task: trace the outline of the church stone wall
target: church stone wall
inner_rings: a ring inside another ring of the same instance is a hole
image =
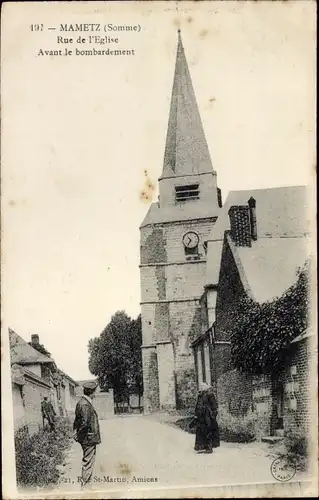
[[[155,304],[143,304],[141,307],[142,332],[143,339],[142,340],[143,345],[149,346],[147,345],[153,344],[155,337]]]
[[[148,226],[141,229],[140,252],[140,261],[141,265],[145,264],[162,262],[163,263],[167,262],[166,249],[166,245],[163,226],[158,224],[156,225]]]
[[[161,206],[170,206],[174,207],[176,205],[175,200],[175,186],[191,184],[199,184],[200,199],[201,203],[206,203],[213,207],[218,207],[216,180],[216,176],[211,173],[206,173],[206,174],[187,176],[179,176],[175,178],[171,178],[161,179],[160,186],[160,196]],[[197,199],[193,201],[189,201],[186,203],[197,203]]]
[[[141,229],[141,297],[143,346],[152,346],[143,348],[143,359],[145,410],[149,411],[165,407],[189,408],[194,406],[196,395],[196,386],[194,360],[190,344],[202,331],[202,310],[200,300],[204,290],[206,258],[203,244],[207,239],[216,217],[209,220],[200,220],[153,225]],[[187,261],[182,239],[184,234],[189,230],[196,231],[200,238],[199,249],[201,256],[200,261]],[[170,347],[156,344],[163,341],[171,341]],[[164,352],[171,352],[166,361]]]
[[[144,405],[144,413],[148,413],[159,409],[159,391],[158,368],[158,364],[156,348],[154,347],[149,347],[142,350],[143,378],[144,391],[143,395]]]
[[[216,218],[211,218],[211,219],[180,222],[173,223],[165,225],[165,238],[166,244],[167,262],[171,263],[174,262],[180,263],[181,262],[186,262],[184,247],[182,241],[183,235],[188,231],[196,231],[200,238],[199,245],[199,253],[205,260],[206,257],[203,243],[208,240],[209,235]]]
[[[171,301],[177,299],[198,298],[202,295],[205,276],[205,262],[196,262],[192,263],[188,263],[177,265],[167,266],[166,271],[167,299]]]

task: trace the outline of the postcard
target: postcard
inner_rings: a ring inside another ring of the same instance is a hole
[[[315,2],[226,1],[185,2],[5,2],[2,9],[1,52],[2,142],[2,433],[4,499],[307,497],[317,497],[317,381],[315,177],[316,166],[315,116]]]

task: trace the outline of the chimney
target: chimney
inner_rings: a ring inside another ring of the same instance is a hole
[[[217,188],[217,195],[218,205],[221,209],[222,205],[222,193],[220,188]]]
[[[39,335],[37,334],[32,334],[31,337],[31,344],[32,346],[37,345],[39,345]]]
[[[250,197],[250,199],[248,201],[250,217],[251,232],[251,236],[252,240],[256,241],[257,239],[257,229],[256,210],[256,200],[252,197]]]
[[[230,235],[232,239],[236,246],[246,246],[251,247],[251,230],[249,208],[248,206],[243,206],[235,205],[230,207],[228,213],[230,221]]]

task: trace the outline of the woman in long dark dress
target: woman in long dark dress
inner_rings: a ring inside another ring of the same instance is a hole
[[[196,428],[195,451],[203,451],[207,453],[213,453],[213,448],[220,447],[220,441],[218,424],[216,419],[218,411],[218,407],[217,402],[211,387],[204,383],[200,385],[200,387],[195,409],[196,424]]]

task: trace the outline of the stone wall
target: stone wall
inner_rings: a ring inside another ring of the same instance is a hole
[[[13,383],[12,386],[13,406],[14,424],[15,431],[16,430],[26,425],[31,435],[39,431],[43,424],[41,409],[41,403],[44,396],[50,397],[50,388],[45,387],[28,377],[24,377],[24,380],[22,384]]]
[[[156,347],[143,348],[142,353],[143,377],[143,389],[144,409],[144,413],[148,413],[159,409],[159,388],[158,367],[157,354]]]
[[[141,302],[143,350],[144,406],[145,412],[167,406],[185,408],[193,405],[196,397],[196,385],[193,355],[190,344],[201,332],[203,322],[201,300],[205,283],[206,258],[204,245],[216,218],[186,222],[178,222],[148,226],[141,229]],[[183,243],[183,235],[189,230],[196,231],[200,239],[198,250],[200,260],[192,261],[187,260]],[[170,351],[164,363],[163,350]],[[161,342],[172,342],[170,348]],[[158,370],[164,370],[163,374],[158,375]],[[158,348],[162,352],[157,352],[157,345],[163,346]]]
[[[93,402],[94,408],[96,409],[99,419],[102,420],[109,418],[114,414],[114,405],[113,390],[111,389],[107,392],[98,392],[94,395]]]
[[[17,430],[25,425],[25,413],[22,395],[22,386],[18,384],[14,383],[13,382],[12,387],[13,407],[14,427],[14,431],[18,431]]]

